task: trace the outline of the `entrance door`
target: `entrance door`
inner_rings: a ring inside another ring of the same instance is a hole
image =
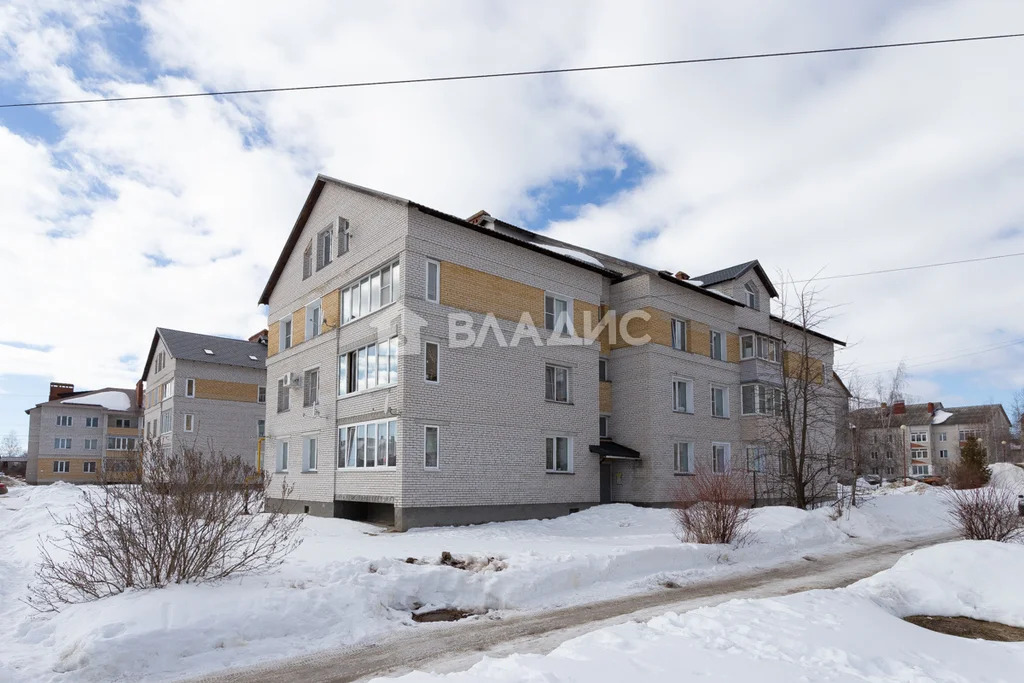
[[[600,504],[612,503],[611,487],[612,483],[612,468],[610,462],[604,462],[600,464]]]

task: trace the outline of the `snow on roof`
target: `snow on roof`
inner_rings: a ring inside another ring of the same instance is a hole
[[[703,286],[704,284],[705,283],[701,280],[697,279],[690,279],[685,281],[698,286]]]
[[[935,413],[932,419],[932,424],[942,424],[948,420],[953,414],[944,410],[940,409],[935,411]]]
[[[119,391],[103,391],[92,394],[63,400],[60,403],[69,404],[99,405],[109,410],[120,411],[130,410],[131,406],[131,401],[128,395]]]
[[[594,257],[588,254],[573,249],[537,242],[533,242],[532,244],[546,250],[584,262],[593,265],[604,268],[604,264]]]

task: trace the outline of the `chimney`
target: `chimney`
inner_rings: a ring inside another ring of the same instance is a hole
[[[249,337],[247,341],[260,343],[267,346],[268,334],[268,329],[264,329],[259,332]]]
[[[488,227],[495,222],[493,218],[486,210],[480,210],[465,220],[470,223],[472,223],[484,227]]]
[[[906,406],[904,400],[899,400],[893,402],[893,415],[901,415],[906,413]]]
[[[934,415],[935,411],[935,406],[934,402],[929,402],[928,401],[927,408],[929,415]]]
[[[143,381],[140,379],[137,383],[135,393],[136,408],[143,408],[143,400],[144,394],[143,385]]]
[[[61,397],[70,394],[74,392],[74,385],[65,383],[51,382],[50,385],[49,396],[48,401],[56,400]]]
[[[675,274],[675,278],[681,280],[688,280],[690,279],[688,274],[683,271],[677,271]]]

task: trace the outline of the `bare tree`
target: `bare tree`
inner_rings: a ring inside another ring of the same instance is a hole
[[[746,538],[746,528],[750,518],[750,488],[746,478],[742,472],[713,473],[703,469],[693,476],[681,479],[677,492],[674,512],[681,539],[686,542],[706,544],[741,544]]]
[[[761,489],[757,495],[807,509],[834,498],[838,464],[849,459],[848,394],[832,374],[833,343],[817,332],[830,318],[831,308],[823,304],[816,289],[808,283],[792,292],[784,291],[780,298],[780,320],[774,328],[784,350],[778,378],[779,390],[774,394],[770,414],[760,419],[759,432],[771,455],[768,467],[758,476]]]
[[[14,458],[19,457],[24,453],[19,439],[15,431],[12,430],[0,440],[0,458]]]
[[[1005,542],[1024,541],[1024,521],[1017,509],[1017,492],[996,486],[983,486],[978,488],[960,490],[954,489],[949,492],[950,506],[950,515],[955,527],[963,538],[971,540],[989,540]]]
[[[1024,389],[1019,389],[1013,396],[1011,400],[1010,417],[1011,423],[1010,430],[1011,436],[1019,441],[1024,439],[1024,434],[1021,433],[1024,428]]]
[[[55,610],[62,604],[95,600],[128,590],[160,587],[173,583],[197,583],[214,581],[231,576],[260,572],[277,566],[299,543],[295,535],[303,518],[276,512],[248,515],[248,508],[262,509],[268,476],[240,459],[186,448],[171,457],[149,443],[140,459],[125,462],[141,462],[140,483],[83,489],[83,499],[72,513],[56,520],[61,529],[60,537],[40,542],[41,561],[35,582],[30,588],[30,604],[42,610]]]

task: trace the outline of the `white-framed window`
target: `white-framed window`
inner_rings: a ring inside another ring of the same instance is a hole
[[[740,336],[740,354],[741,360],[751,359],[757,357],[775,363],[781,362],[781,342],[769,337],[763,335],[745,334]]]
[[[83,464],[83,473],[96,473],[97,469],[97,461],[84,461]]]
[[[571,402],[571,369],[567,367],[550,364],[545,364],[545,400],[554,402],[567,403]]]
[[[780,388],[759,384],[750,383],[741,386],[741,415],[782,415],[782,392]]]
[[[748,307],[759,309],[759,295],[755,285],[751,282],[744,283],[744,290],[745,302]]]
[[[311,240],[304,249],[303,256],[303,280],[307,279],[312,275],[313,269],[313,242]]]
[[[948,454],[948,450],[942,449],[940,449],[939,453],[939,457],[942,459],[946,459],[949,457]]]
[[[332,255],[333,225],[332,225],[318,232],[316,240],[316,268],[318,271],[330,264],[332,259]]]
[[[959,429],[959,442],[965,442],[971,438],[979,439],[979,440],[983,438],[982,430],[971,428]]]
[[[439,469],[439,426],[427,425],[424,428],[424,469]]]
[[[173,427],[172,416],[172,411],[169,409],[161,411],[160,417],[160,434],[166,434],[171,432]]]
[[[157,356],[154,361],[154,372],[159,373],[165,366],[165,353],[162,351],[155,355]]]
[[[99,417],[85,417],[85,426],[88,428],[95,428],[99,426]]]
[[[125,429],[133,427],[131,418],[116,418],[114,421],[114,428],[123,428]]]
[[[755,335],[751,334],[746,334],[740,336],[740,354],[741,360],[746,359],[750,359],[755,357]]]
[[[54,449],[61,450],[71,450],[71,438],[54,438]]]
[[[292,344],[292,317],[288,316],[280,321],[280,328],[281,344],[282,350],[291,348]]]
[[[290,400],[289,383],[287,377],[283,377],[278,380],[277,403],[277,412],[279,413],[288,411],[290,408]]]
[[[135,449],[135,445],[136,439],[129,437],[109,436],[107,440],[107,450],[118,451],[130,451]]]
[[[72,426],[73,422],[73,416],[67,415],[58,415],[56,418],[56,426],[67,427]]]
[[[424,347],[424,378],[427,383],[439,383],[439,344],[435,342],[425,342]]]
[[[398,335],[390,338],[340,354],[338,364],[338,385],[339,395],[351,394],[378,387],[393,385],[397,383],[398,375]]]
[[[195,379],[191,378],[186,378],[186,385],[185,396],[191,398],[195,398]]]
[[[174,380],[172,379],[163,384],[161,388],[162,402],[172,398],[174,394]]]
[[[779,454],[779,471],[780,475],[786,476],[790,474],[791,469],[791,460],[789,450],[782,450]]]
[[[545,438],[546,448],[546,454],[545,467],[547,472],[571,473],[573,470],[572,437],[553,436]]]
[[[319,335],[321,332],[323,319],[322,314],[322,300],[319,299],[306,305],[305,310],[305,339],[308,340]]]
[[[342,307],[342,324],[346,323],[369,314],[397,300],[400,286],[400,262],[396,260],[378,270],[364,276],[359,280],[344,288],[341,293]]]
[[[610,381],[608,358],[599,358],[599,381]]]
[[[426,265],[425,297],[427,301],[439,303],[440,279],[440,265],[437,261],[427,259]]]
[[[572,324],[573,314],[572,300],[567,297],[550,293],[545,293],[545,313],[544,328],[560,335],[573,335],[573,328]]]
[[[729,418],[729,391],[728,387],[712,384],[710,389],[711,407],[711,414],[716,417]]]
[[[673,379],[673,409],[675,412],[688,413],[693,413],[693,381],[688,379]]]
[[[374,468],[395,467],[397,463],[397,419],[358,423],[340,426],[338,440],[339,445],[337,465],[339,469],[358,468]]]
[[[289,443],[283,440],[278,442],[277,447],[277,472],[288,472]]]
[[[916,476],[929,474],[929,465],[911,465],[911,474]]]
[[[264,419],[257,419],[257,437],[262,438],[266,436],[265,421]]]
[[[314,434],[303,437],[303,471],[314,472],[317,470],[317,438]]]
[[[350,244],[350,230],[349,221],[340,217],[337,219],[338,231],[338,256],[340,257],[348,252]]]
[[[947,440],[947,433],[945,432],[942,432],[938,433],[938,441],[939,441],[943,442]]]
[[[712,442],[712,469],[715,474],[723,474],[729,472],[731,465],[731,444],[724,442]]]
[[[726,356],[725,340],[725,336],[722,332],[715,330],[711,330],[709,335],[710,339],[710,358],[717,360],[725,360]]]
[[[928,435],[927,432],[921,431],[912,431],[910,437],[911,442],[918,443],[926,443]]]
[[[184,432],[194,432],[194,415],[186,413],[184,416]]]
[[[679,350],[687,350],[687,325],[686,321],[678,319],[671,319],[671,342],[672,348]]]
[[[84,450],[98,450],[98,439],[94,438],[90,439],[84,439]]]
[[[266,386],[258,386],[257,395],[257,402],[262,404],[266,404],[266,392],[267,390]]]
[[[599,438],[610,438],[610,417],[606,415],[600,415],[599,418]]]
[[[673,444],[673,469],[675,474],[694,474],[696,470],[695,464],[693,442],[677,442]]]
[[[304,371],[303,376],[303,407],[312,407],[318,405],[319,387],[319,368],[313,368]]]
[[[53,461],[53,473],[68,473],[70,470],[70,461],[64,460],[62,461]]]
[[[746,448],[747,470],[754,473],[763,473],[767,472],[767,449],[763,446],[749,446]]]

